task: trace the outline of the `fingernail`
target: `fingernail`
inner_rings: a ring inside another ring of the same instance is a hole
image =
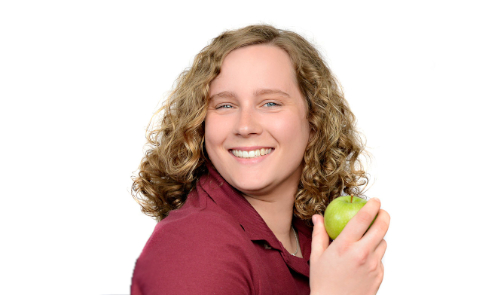
[[[313,215],[312,220],[314,226],[316,223],[317,216],[315,215]]]
[[[375,198],[371,198],[373,199],[379,202],[380,202],[380,199],[376,197],[373,197]]]

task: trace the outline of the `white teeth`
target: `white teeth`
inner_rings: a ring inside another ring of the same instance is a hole
[[[251,158],[263,156],[268,154],[273,150],[271,149],[266,149],[262,148],[257,150],[251,151],[231,150],[231,151],[236,157],[245,158]]]

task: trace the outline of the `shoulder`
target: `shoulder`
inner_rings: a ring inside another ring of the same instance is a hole
[[[169,245],[173,243],[176,245],[180,245],[184,244],[194,246],[190,243],[203,242],[206,247],[218,246],[218,248],[230,242],[236,242],[240,243],[247,240],[244,231],[237,220],[227,212],[221,209],[207,194],[200,190],[191,192],[188,198],[185,205],[179,209],[171,212],[169,216],[157,224],[150,239],[146,245],[145,250],[153,244]]]
[[[166,218],[157,224],[151,237],[146,245],[145,250],[153,246],[168,247],[185,245],[186,246],[194,247],[199,244],[203,244],[206,247],[215,247],[219,248],[228,243],[242,243],[246,238],[243,230],[237,221],[224,211],[215,209],[210,206],[201,210],[183,210],[181,209],[177,212],[173,212]]]
[[[239,224],[227,213],[218,209],[216,205],[211,202],[198,198],[180,209],[172,212],[169,216],[157,224],[141,255],[137,261],[134,273],[133,284],[139,285],[150,294],[160,294],[162,290],[170,290],[170,293],[181,294],[207,294],[212,291],[218,294],[246,294],[252,289],[251,283],[250,264],[247,254],[252,250],[253,244],[246,236]]]

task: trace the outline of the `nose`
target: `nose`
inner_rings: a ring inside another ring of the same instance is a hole
[[[262,133],[262,126],[257,113],[252,107],[241,107],[238,113],[238,117],[235,128],[235,134],[245,137]]]

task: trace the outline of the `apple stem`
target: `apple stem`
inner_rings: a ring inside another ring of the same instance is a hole
[[[351,199],[350,201],[352,204],[353,200],[353,195],[351,195]]]

